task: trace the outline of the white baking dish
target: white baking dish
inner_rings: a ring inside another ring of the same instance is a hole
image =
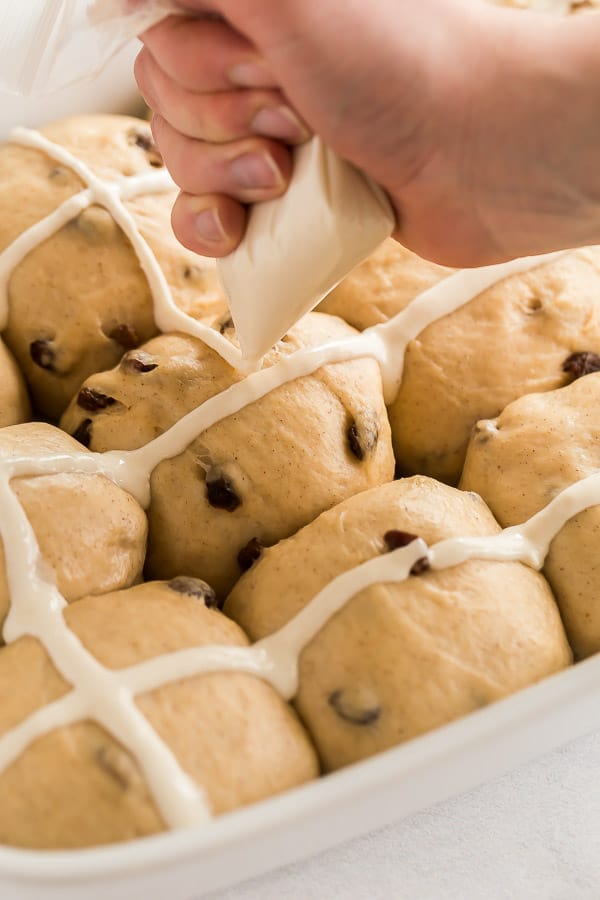
[[[504,773],[511,768],[600,727],[600,654],[539,684],[400,747],[278,797],[217,819],[209,825],[112,847],[85,851],[46,853],[0,849],[0,897],[4,900],[129,900],[142,897],[146,900],[187,900],[304,857],[401,818]]]

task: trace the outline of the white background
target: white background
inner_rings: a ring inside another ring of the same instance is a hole
[[[208,895],[206,900],[345,900],[349,898],[376,900],[600,900],[600,732],[579,740],[478,789],[379,832],[351,842],[311,860],[290,866],[229,890]]]

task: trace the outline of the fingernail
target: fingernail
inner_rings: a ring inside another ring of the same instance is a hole
[[[228,71],[228,76],[231,83],[237,86],[244,87],[267,87],[272,86],[274,82],[273,77],[268,70],[266,66],[258,62],[244,62],[233,67]]]
[[[221,243],[228,239],[217,210],[213,208],[207,208],[196,214],[195,221],[195,225],[196,231],[201,240],[210,243]]]
[[[239,187],[249,189],[274,188],[280,186],[283,182],[282,175],[271,156],[266,154],[245,153],[232,160],[230,165],[233,178]]]
[[[309,137],[308,131],[302,122],[290,108],[285,106],[277,107],[263,107],[254,117],[251,124],[252,130],[256,133],[294,143],[305,140]]]

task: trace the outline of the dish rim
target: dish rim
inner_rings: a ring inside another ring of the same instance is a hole
[[[363,795],[414,773],[438,766],[468,752],[481,753],[481,744],[491,746],[493,766],[485,775],[470,782],[472,787],[600,727],[600,704],[596,701],[600,682],[600,653],[595,655],[518,692],[421,736],[296,788],[217,818],[208,824],[111,845],[77,850],[33,850],[0,846],[0,888],[4,878],[31,883],[60,880],[67,883],[94,878],[107,879],[145,873],[213,851],[226,849],[263,836],[274,829],[298,824],[304,819],[324,814],[337,801],[358,803]],[[571,721],[568,729],[556,727],[564,718]],[[527,736],[535,727],[535,741],[530,741]]]

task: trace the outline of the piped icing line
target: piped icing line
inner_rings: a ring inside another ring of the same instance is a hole
[[[398,314],[386,322],[375,325],[362,332],[365,337],[374,337],[380,340],[381,351],[379,355],[386,401],[388,405],[394,400],[402,380],[405,355],[408,344],[422,333],[426,328],[470,302],[490,287],[515,274],[520,274],[555,261],[567,251],[558,251],[546,255],[526,257],[495,265],[473,269],[466,269],[455,272],[421,293]]]
[[[153,300],[155,321],[160,331],[182,331],[200,338],[232,366],[245,369],[241,352],[217,331],[188,315],[176,305],[169,285],[155,255],[140,230],[135,219],[122,200],[143,194],[166,192],[176,186],[166,171],[108,181],[101,178],[73,154],[36,131],[20,127],[12,130],[8,142],[44,152],[48,157],[72,170],[87,187],[79,196],[79,203],[87,202],[87,206],[97,204],[107,209],[130,242],[148,282]],[[15,266],[37,246],[55,234],[69,219],[63,220],[67,201],[57,212],[53,213],[23,234],[23,240],[17,239],[19,252],[14,251],[13,243],[0,256],[0,287],[4,285],[4,296],[0,295],[0,327],[5,327],[8,314],[8,283]],[[77,208],[76,198],[72,198],[73,208]],[[82,211],[86,205],[77,210]]]
[[[127,455],[132,451],[110,451],[103,453],[83,451],[70,453],[50,453],[46,455],[17,456],[9,459],[11,478],[22,478],[63,474],[102,475],[110,479],[114,484],[130,493],[145,510],[150,504],[149,474],[142,470],[136,471],[134,463]],[[3,462],[0,457],[0,469]]]
[[[62,207],[24,233],[0,255],[0,328],[5,326],[8,313],[8,283],[15,266],[40,243],[49,238],[70,219],[63,220],[66,205],[72,201],[75,209],[79,203],[99,204],[109,211],[130,242],[148,282],[153,299],[155,322],[161,332],[181,331],[199,338],[238,371],[248,372],[248,364],[239,349],[217,331],[187,314],[176,305],[169,285],[154,253],[140,231],[135,219],[122,201],[144,193],[165,192],[176,186],[166,171],[120,178],[112,182],[102,179],[72,153],[34,130],[16,127],[9,135],[9,142],[43,152],[53,160],[72,170],[86,186],[87,190],[65,202]],[[465,305],[490,286],[513,274],[529,270],[558,258],[564,250],[543,256],[522,258],[501,264],[456,272],[420,294],[402,311],[387,322],[371,327],[363,332],[365,342],[369,342],[371,349],[380,344],[375,354],[381,366],[386,403],[392,402],[401,382],[405,353],[408,343],[435,321]]]
[[[569,520],[591,506],[600,504],[600,473],[590,476],[566,488],[545,507],[524,523],[487,536],[450,538],[428,547],[423,540],[417,539],[407,546],[367,561],[340,574],[325,586],[302,610],[278,631],[248,647],[216,646],[189,648],[160,656],[135,665],[110,672],[122,690],[126,689],[131,696],[148,693],[181,680],[218,672],[243,672],[257,676],[271,684],[285,700],[291,700],[298,691],[298,664],[301,653],[333,616],[361,591],[376,584],[402,583],[409,578],[411,568],[418,559],[427,558],[432,570],[441,571],[474,559],[493,561],[519,561],[535,569],[542,567],[551,542]],[[81,698],[81,689],[77,688],[71,694],[34,713],[0,739],[0,771],[4,770],[29,744],[50,729],[61,727],[87,717],[96,718],[96,712]]]
[[[134,755],[146,779],[166,823],[172,828],[183,827],[210,819],[210,810],[204,793],[183,770],[167,744],[163,742],[136,705],[131,691],[120,681],[118,673],[101,665],[68,627],[63,615],[66,602],[56,587],[50,567],[44,563],[33,529],[9,482],[10,464],[4,466],[0,479],[0,506],[4,512],[0,519],[0,531],[5,553],[7,578],[11,597],[11,607],[2,631],[6,641],[11,643],[26,635],[38,638],[61,676],[74,687],[77,699],[83,718],[89,718],[99,723]],[[30,733],[23,725],[22,740]],[[71,706],[65,704],[66,713],[71,713]],[[4,751],[0,741],[0,760]],[[8,746],[11,739],[8,731]]]
[[[429,547],[420,538],[405,547],[367,561],[339,575],[317,594],[300,612],[278,631],[247,648],[210,646],[179,651],[120,670],[121,677],[135,693],[148,692],[182,679],[219,671],[242,671],[257,675],[270,683],[287,700],[294,698],[298,688],[298,661],[301,653],[333,616],[361,591],[376,584],[399,583],[407,580],[412,567],[420,558],[427,558],[432,570],[441,571],[474,559],[492,561],[520,562],[534,569],[541,569],[552,541],[569,520],[591,506],[600,504],[600,473],[590,476],[566,488],[545,507],[520,526],[512,526],[492,535],[467,538],[460,537],[443,540]]]
[[[185,451],[200,434],[218,422],[236,413],[285,384],[313,373],[325,365],[376,355],[380,349],[376,341],[357,335],[346,340],[334,341],[320,347],[305,348],[283,357],[275,364],[255,372],[206,401],[183,417],[164,433],[139,449],[120,453],[124,465],[120,483],[124,486],[129,485],[129,477],[139,480],[141,473],[146,473],[148,478],[159,463],[176,456]]]
[[[182,453],[204,431],[289,382],[312,374],[323,366],[367,357],[377,359],[384,374],[384,386],[387,392],[395,393],[401,380],[404,355],[408,343],[426,327],[464,304],[465,288],[470,300],[501,278],[531,269],[559,258],[564,253],[558,252],[544,257],[534,257],[477,270],[456,273],[418,296],[407,308],[388,322],[365,330],[362,334],[314,347],[305,348],[283,357],[275,364],[255,372],[206,401],[183,417],[160,436],[139,449],[130,451],[112,451],[102,454],[56,455],[44,461],[39,458],[31,461],[31,474],[46,474],[59,471],[93,472],[106,475],[117,484],[135,496],[144,508],[150,504],[149,481],[153,470],[159,463]],[[18,474],[27,475],[28,458],[19,463]],[[434,314],[427,314],[429,302]],[[445,289],[448,284],[450,290],[446,298]]]
[[[428,555],[428,548],[424,541],[418,539],[407,546],[380,557],[369,560],[339,575],[324,588],[292,619],[278,631],[248,647],[209,646],[178,651],[120,670],[121,679],[136,693],[147,693],[167,684],[199,675],[227,671],[240,671],[255,675],[271,684],[285,700],[292,700],[298,690],[298,663],[301,652],[336,613],[354,596],[374,584],[403,582],[408,578],[411,568],[417,560]]]
[[[236,413],[285,384],[313,373],[323,366],[368,357],[381,358],[382,348],[378,336],[357,335],[345,340],[333,341],[322,346],[302,349],[282,358],[272,366],[259,370],[206,401],[183,417],[161,435],[139,449],[128,451],[112,451],[97,453],[87,451],[13,457],[10,461],[12,477],[26,477],[61,473],[102,474],[133,495],[145,509],[150,505],[150,478],[157,465],[184,452],[196,438],[213,425]]]
[[[83,720],[88,716],[85,702],[76,690],[72,690],[61,698],[40,708],[4,734],[0,739],[0,772],[4,772],[12,764],[37,740],[49,733],[60,728],[64,728]]]
[[[188,414],[161,436],[138,450],[106,453],[42,454],[0,460],[0,502],[6,514],[0,518],[0,535],[4,542],[11,606],[3,632],[8,643],[27,633],[40,639],[58,670],[74,688],[69,695],[42,709],[0,738],[0,770],[16,746],[41,736],[43,728],[71,724],[76,711],[102,725],[136,756],[166,822],[173,827],[199,822],[211,816],[206,799],[135,705],[134,695],[197,674],[213,671],[244,671],[267,680],[288,700],[297,690],[299,653],[330,618],[357,592],[374,583],[405,581],[415,560],[426,555],[433,568],[445,568],[469,558],[516,559],[540,566],[552,536],[562,527],[558,514],[569,516],[600,500],[600,481],[594,483],[593,501],[587,490],[565,490],[548,508],[524,525],[487,538],[455,538],[427,548],[421,541],[367,562],[337,577],[280,631],[249,647],[208,647],[184,650],[118,671],[105,669],[67,627],[64,615],[65,600],[57,590],[51,569],[44,563],[34,532],[10,485],[10,478],[70,471],[105,475],[148,505],[150,475],[157,464],[182,452],[202,431],[293,379],[308,375],[324,365],[367,356],[374,357],[382,367],[388,401],[400,384],[405,348],[425,327],[470,301],[485,288],[509,275],[534,268],[561,255],[552,254],[454,275],[417,297],[399,316],[352,338],[298,351],[270,367],[257,371]],[[12,135],[13,142],[41,150],[54,160],[72,169],[87,186],[0,255],[0,276],[7,285],[12,264],[56,231],[67,214],[96,202],[107,209],[132,243],[153,294],[156,321],[161,330],[180,330],[197,336],[241,371],[241,353],[227,339],[177,309],[162,270],[123,200],[145,193],[173,188],[165,171],[104,182],[73,155],[36,132],[18,128]]]
[[[28,255],[48,238],[57,232],[92,204],[92,191],[85,190],[68,199],[52,213],[44,219],[34,224],[14,240],[0,255],[0,331],[7,327],[9,313],[8,286],[12,275],[16,268]]]

